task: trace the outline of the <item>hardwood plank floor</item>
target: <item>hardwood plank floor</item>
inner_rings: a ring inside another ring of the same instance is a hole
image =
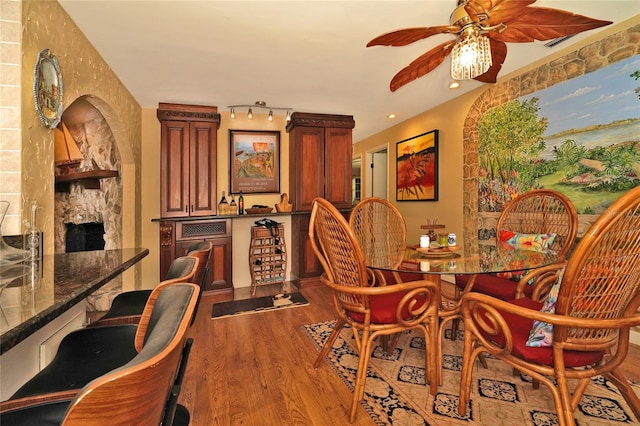
[[[191,424],[196,426],[229,425],[347,425],[352,393],[325,361],[315,370],[312,365],[317,355],[317,350],[301,328],[306,324],[335,319],[329,293],[323,286],[304,288],[301,292],[311,303],[307,306],[228,318],[211,319],[212,303],[224,300],[214,296],[203,296],[196,318],[190,333],[194,341],[179,401],[191,412]],[[640,373],[636,367],[640,358],[640,347],[632,345],[624,370],[630,380],[640,381]],[[374,425],[363,408],[359,407],[354,425]],[[281,288],[258,287],[257,296],[279,293]],[[236,289],[235,299],[251,297],[247,289]]]

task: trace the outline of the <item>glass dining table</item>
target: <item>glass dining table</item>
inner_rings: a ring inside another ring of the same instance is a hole
[[[540,251],[517,249],[508,244],[494,244],[480,243],[470,247],[459,246],[444,248],[423,248],[416,246],[411,246],[397,252],[391,253],[379,249],[364,253],[365,263],[369,269],[379,272],[378,276],[383,277],[392,273],[397,281],[405,281],[421,279],[429,280],[441,284],[441,277],[445,275],[469,275],[465,289],[461,291],[455,284],[453,294],[442,292],[441,317],[445,322],[460,316],[459,302],[462,295],[472,290],[476,277],[481,274],[510,273],[516,274],[553,264],[559,262],[559,256],[553,251]],[[451,337],[455,338],[455,326]]]
[[[461,316],[460,301],[463,295],[472,290],[476,277],[481,274],[500,273],[519,273],[560,262],[558,255],[552,251],[538,251],[517,249],[507,244],[480,244],[469,247],[456,246],[449,248],[430,249],[412,246],[391,254],[380,248],[363,253],[367,267],[380,279],[384,280],[392,274],[396,282],[424,279],[441,284],[443,275],[469,275],[466,286],[462,291],[453,283],[453,292],[441,291],[441,301],[439,315],[440,323],[438,333],[440,343],[445,337],[446,325],[452,321],[450,339],[456,340],[458,332],[458,323]],[[438,383],[442,383],[441,365],[437,366]],[[440,360],[442,355],[442,343],[435,348],[439,353],[436,359]]]

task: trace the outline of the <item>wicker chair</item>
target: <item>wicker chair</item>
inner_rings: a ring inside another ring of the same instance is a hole
[[[547,386],[552,393],[561,426],[574,424],[573,414],[592,376],[602,375],[616,386],[631,407],[636,417],[640,420],[640,401],[619,369],[628,352],[630,328],[640,324],[640,314],[636,311],[640,305],[640,187],[636,187],[619,198],[596,220],[576,247],[568,261],[559,287],[555,313],[540,313],[541,303],[528,298],[522,298],[508,302],[475,292],[466,293],[461,300],[465,334],[460,394],[459,413],[464,416],[469,402],[474,361],[480,353],[487,352]],[[552,347],[531,347],[526,345],[534,319],[553,325]],[[568,380],[577,381],[572,395],[569,386]],[[542,274],[548,273],[552,267],[540,269]]]
[[[350,421],[354,420],[359,402],[363,397],[368,364],[373,340],[379,336],[394,334],[407,329],[419,329],[423,332],[427,349],[426,360],[426,377],[429,384],[431,394],[436,395],[438,383],[437,374],[439,367],[437,344],[438,320],[439,286],[429,281],[418,281],[386,286],[371,286],[370,274],[366,268],[362,251],[352,230],[342,215],[326,199],[316,198],[313,203],[309,229],[309,235],[312,247],[325,272],[322,278],[322,283],[331,289],[333,301],[337,314],[337,320],[333,331],[325,343],[313,366],[317,368],[322,360],[332,347],[335,340],[346,323],[352,328],[360,356],[350,413]]]
[[[522,194],[517,197],[507,204],[496,225],[496,242],[499,243],[501,233],[506,230],[524,234],[538,234],[555,233],[556,237],[549,248],[557,252],[561,261],[565,259],[574,245],[578,227],[578,217],[575,207],[567,197],[558,191],[547,189],[537,189]],[[523,285],[529,280],[521,280],[521,283],[513,279],[487,274],[473,277],[466,275],[456,275],[456,286],[458,291],[467,289],[486,294],[505,300],[510,300],[522,296],[539,298],[545,295],[549,288],[549,280],[539,274],[536,281],[531,285]]]
[[[362,200],[354,207],[349,218],[349,224],[355,234],[365,259],[371,264],[387,264],[392,267],[398,267],[402,262],[406,248],[406,227],[404,219],[396,207],[388,201],[381,198],[371,197]],[[379,286],[403,281],[397,272],[382,273],[380,270],[376,270],[376,277],[379,281]],[[417,279],[413,277],[410,281]]]

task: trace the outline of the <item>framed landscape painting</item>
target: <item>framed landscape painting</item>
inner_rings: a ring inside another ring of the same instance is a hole
[[[242,191],[244,194],[259,193],[280,193],[280,131],[252,131],[230,130],[230,185],[230,192],[236,194]]]
[[[407,139],[397,143],[396,148],[397,177],[396,182],[396,201],[438,201],[438,130],[433,130]]]

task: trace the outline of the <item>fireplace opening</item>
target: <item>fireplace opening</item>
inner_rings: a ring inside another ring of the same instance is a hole
[[[68,253],[72,252],[98,250],[103,250],[105,246],[104,234],[105,234],[103,223],[95,223],[73,224],[68,223],[66,226],[66,252]]]

